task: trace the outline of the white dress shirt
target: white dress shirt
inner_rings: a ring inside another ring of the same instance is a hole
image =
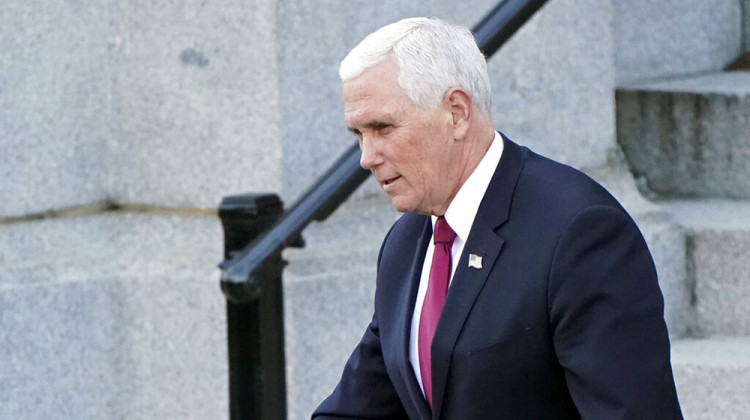
[[[503,138],[495,131],[495,136],[487,152],[473,172],[461,187],[456,195],[446,210],[444,217],[451,228],[456,234],[451,253],[452,265],[450,280],[451,285],[456,268],[481,202],[501,157],[503,150]],[[410,360],[417,380],[424,394],[419,363],[418,335],[421,312],[429,281],[429,276],[434,250],[433,238],[431,236],[422,268],[419,286],[412,319],[410,337]],[[433,231],[437,217],[432,215]]]

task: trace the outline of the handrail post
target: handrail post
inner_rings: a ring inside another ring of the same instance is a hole
[[[230,420],[258,419],[265,420],[286,419],[286,401],[282,274],[283,262],[280,249],[255,270],[253,287],[241,284],[222,282],[222,289],[226,297],[227,331],[228,337]],[[276,194],[246,194],[224,197],[218,209],[224,232],[225,261],[229,259],[271,227],[282,213],[284,205]]]

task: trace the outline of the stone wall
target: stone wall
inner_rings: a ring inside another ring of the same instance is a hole
[[[23,215],[99,201],[107,196],[109,159],[106,142],[112,133],[111,69],[107,42],[110,14],[106,5],[83,6],[70,3],[31,0],[4,2],[0,15],[0,143],[0,217]]]
[[[282,185],[279,96],[277,76],[274,2],[258,0],[245,2],[188,0],[176,2],[156,3],[145,1],[111,2],[110,55],[112,62],[112,109],[115,131],[107,144],[114,164],[109,189],[118,201],[205,208],[215,208],[222,196],[230,192],[252,191],[279,191]]]
[[[733,1],[671,0],[660,1],[646,0],[613,1],[616,19],[612,21],[616,41],[615,52],[616,80],[618,86],[625,86],[631,82],[657,78],[672,77],[720,70],[730,63],[740,54],[742,47],[742,2]]]
[[[428,15],[471,26],[495,5],[480,1],[391,2],[388,7],[362,0],[141,1],[6,0],[0,14],[0,284],[0,418],[122,418],[145,419],[224,418],[227,414],[227,370],[223,297],[219,289],[216,265],[222,257],[221,229],[214,210],[222,196],[246,192],[279,192],[288,205],[354,140],[343,125],[337,69],[341,59],[366,33],[405,16]],[[616,162],[614,86],[643,78],[719,68],[737,55],[742,22],[736,2],[626,1],[552,0],[489,63],[493,86],[493,115],[499,129],[515,140],[553,158],[598,173],[607,173]],[[334,218],[308,230],[308,249],[287,251],[285,295],[290,418],[305,418],[336,381],[345,360],[369,319],[376,252],[389,224],[397,217],[375,184],[369,181]],[[658,224],[649,236],[666,242],[680,233]],[[613,185],[631,184],[626,171],[617,172]],[[675,251],[655,246],[659,262]],[[625,207],[640,206],[638,199],[625,199]]]
[[[122,211],[0,225],[0,354],[0,419],[97,419],[118,418],[141,419],[184,419],[223,418],[227,410],[226,383],[226,335],[223,298],[218,288],[215,264],[220,258],[221,233],[214,219],[202,215],[142,214]]]
[[[219,288],[216,264],[223,258],[221,228],[214,210],[224,195],[247,191],[279,191],[283,185],[275,43],[275,4],[271,2],[154,2],[9,1],[0,10],[0,263],[0,366],[0,418],[96,419],[101,418],[224,418],[227,414],[227,374],[224,299]]]

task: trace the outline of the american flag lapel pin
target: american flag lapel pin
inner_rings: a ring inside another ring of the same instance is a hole
[[[474,254],[470,254],[469,257],[468,265],[470,268],[481,269],[482,269],[482,256],[481,256]]]

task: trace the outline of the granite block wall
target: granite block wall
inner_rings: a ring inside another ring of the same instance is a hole
[[[102,200],[107,194],[109,158],[104,142],[110,137],[112,127],[109,50],[106,40],[110,12],[105,4],[94,3],[87,7],[78,2],[5,1],[0,12],[0,124],[0,217],[40,212]]]
[[[276,58],[275,2],[258,0],[246,2],[189,0],[153,3],[145,1],[111,2],[112,94],[115,134],[108,142],[113,164],[110,191],[120,201],[176,206],[214,208],[225,194],[249,191],[279,191],[282,184],[279,97]]]
[[[387,6],[362,0],[145,1],[7,0],[0,13],[0,354],[0,418],[224,418],[227,414],[227,370],[223,300],[215,266],[222,257],[220,224],[212,211],[223,196],[244,192],[279,192],[288,206],[353,140],[343,125],[337,66],[348,50],[368,33],[382,25],[407,16],[430,15],[472,27],[496,2],[394,1]],[[488,63],[494,88],[493,114],[499,130],[532,149],[581,168],[606,168],[615,149],[614,86],[631,80],[684,71],[702,71],[732,58],[739,46],[739,10],[734,2],[690,2],[690,11],[663,19],[676,2],[557,0],[551,2]],[[346,357],[368,321],[377,248],[395,214],[375,184],[369,181],[328,225],[314,225],[308,234],[318,250],[288,250],[286,321],[290,418],[304,418],[335,382]],[[647,228],[657,244],[682,238],[683,233],[658,223]],[[657,259],[669,262],[675,250],[657,248]],[[682,302],[684,291],[675,285],[676,302]],[[679,312],[670,322],[683,328]],[[703,24],[706,16],[725,25]]]
[[[2,180],[0,217],[18,216],[105,201],[206,208],[214,208],[224,193],[249,190],[279,191],[282,185],[280,127],[275,49],[275,4],[267,2],[170,2],[157,4],[137,1],[100,3],[19,1],[6,2],[0,14],[0,108],[0,143],[4,152],[0,156]]]
[[[617,86],[623,86],[635,81],[717,71],[733,61],[739,54],[742,48],[743,26],[743,2],[720,0],[705,1],[699,0],[667,0],[659,2],[648,0],[613,1],[616,19],[613,20],[613,31],[616,35],[615,61]],[[744,7],[747,14],[747,3]]]
[[[209,215],[187,215],[109,212],[92,215],[0,225],[0,365],[0,418],[91,419],[115,418],[146,419],[168,418],[181,419],[223,418],[227,412],[226,333],[223,296],[219,290],[216,263],[221,257],[221,232],[217,219]]]

